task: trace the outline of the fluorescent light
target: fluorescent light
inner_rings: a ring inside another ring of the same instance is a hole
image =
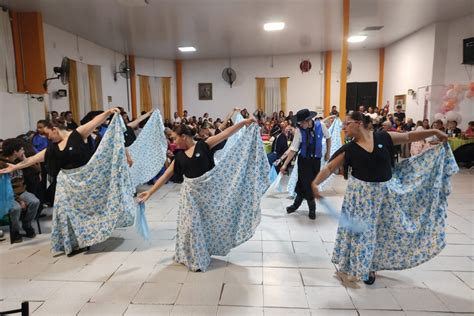
[[[268,23],[264,24],[264,30],[267,31],[278,31],[284,29],[285,25],[285,23],[283,22],[274,22],[272,23]]]
[[[347,41],[350,43],[364,42],[363,41],[368,37],[364,35],[357,35],[349,37]]]
[[[179,47],[178,49],[182,52],[195,52],[196,50],[196,48],[194,47]]]

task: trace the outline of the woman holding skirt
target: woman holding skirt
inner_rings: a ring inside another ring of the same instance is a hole
[[[345,178],[349,180],[342,207],[340,221],[332,260],[343,274],[351,279],[362,280],[367,284],[373,284],[375,280],[375,272],[382,270],[399,270],[411,268],[429,260],[438,254],[445,247],[445,224],[447,204],[447,197],[450,192],[450,178],[458,169],[451,151],[446,144],[435,147],[418,156],[408,159],[394,165],[394,146],[421,140],[431,136],[436,136],[443,141],[447,141],[447,135],[438,130],[423,130],[406,133],[374,132],[368,129],[370,119],[359,112],[354,112],[346,118],[343,127],[346,136],[353,138],[351,142],[341,147],[333,156],[328,164],[313,181],[312,187],[315,198],[320,198],[318,185],[333,173],[343,166]]]

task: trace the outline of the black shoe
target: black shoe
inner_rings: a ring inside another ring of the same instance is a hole
[[[18,233],[11,233],[11,237],[10,235],[11,240],[11,244],[17,243],[21,243],[23,241],[22,236]]]
[[[67,257],[72,257],[77,254],[91,250],[90,249],[90,247],[84,247],[86,248],[81,248],[73,250],[71,253],[67,254]]]
[[[313,208],[313,210],[309,210],[309,217],[311,220],[315,220],[316,218],[316,212]]]
[[[27,227],[25,228],[24,226],[23,230],[24,228],[26,235],[25,233],[25,237],[30,238],[35,238],[36,236],[35,230],[31,227]]]
[[[374,284],[376,278],[375,273],[376,272],[369,272],[369,277],[368,279],[363,281],[365,284],[370,285]]]
[[[286,207],[286,210],[288,214],[295,212],[297,209],[298,208],[293,205],[290,206]]]

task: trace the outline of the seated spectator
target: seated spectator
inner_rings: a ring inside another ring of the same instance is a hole
[[[464,133],[465,137],[472,138],[474,137],[474,121],[470,121],[468,124],[468,127]]]
[[[397,118],[402,122],[404,122],[406,117],[405,113],[402,111],[402,107],[401,105],[397,105],[396,108],[396,112],[393,116]]]
[[[450,137],[456,137],[456,136],[461,134],[461,130],[457,127],[457,121],[449,121],[447,125],[448,125],[446,132]]]
[[[415,125],[412,118],[408,118],[406,122],[407,123],[402,126],[402,130],[406,132],[409,132],[415,129]]]
[[[71,111],[68,111],[64,112],[64,118],[66,126],[68,130],[75,130],[78,126],[76,122],[74,122],[73,117],[73,115]]]
[[[37,153],[41,151],[47,147],[48,145],[48,140],[47,135],[46,135],[44,130],[46,122],[45,120],[39,120],[37,123],[37,131],[33,137],[32,142],[32,144],[36,152]]]
[[[36,234],[32,226],[32,222],[36,215],[41,201],[32,194],[26,191],[22,170],[19,170],[11,173],[11,181],[13,190],[15,195],[15,199],[13,207],[9,212],[11,221],[11,243],[17,243],[22,242],[22,237],[20,234],[20,220],[22,223],[22,228],[24,229],[27,238],[34,238]],[[18,139],[8,139],[4,141],[2,157],[0,155],[0,169],[5,167],[9,164],[15,163],[21,160],[25,159],[25,155],[22,140]]]

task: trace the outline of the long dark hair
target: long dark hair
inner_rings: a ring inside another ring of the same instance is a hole
[[[349,116],[350,118],[355,121],[362,122],[364,128],[369,128],[369,126],[371,122],[371,118],[358,111],[354,111],[349,114]]]

